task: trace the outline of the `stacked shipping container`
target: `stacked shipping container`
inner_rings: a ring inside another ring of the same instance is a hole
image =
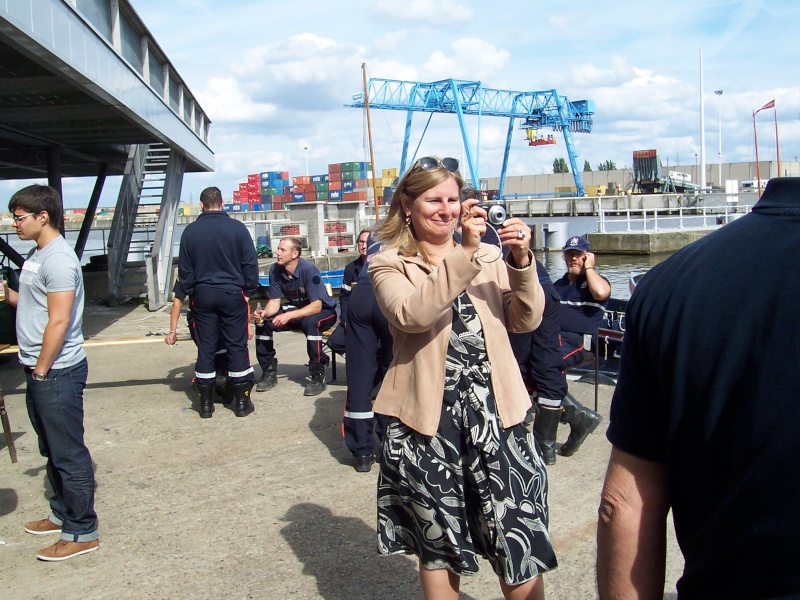
[[[223,204],[223,209],[230,212],[280,210],[289,202],[323,201],[328,202],[355,201],[369,201],[372,195],[371,164],[367,162],[347,162],[330,164],[327,173],[316,175],[290,177],[288,171],[270,171],[248,175],[246,182],[239,183],[238,189],[233,191],[232,202]],[[379,204],[383,204],[384,197],[389,198],[396,179],[399,175],[399,169],[383,169],[381,178],[376,183]]]

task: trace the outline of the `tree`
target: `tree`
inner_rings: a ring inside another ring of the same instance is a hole
[[[564,158],[558,158],[554,160],[553,167],[553,173],[555,174],[566,173],[570,172],[566,162]]]
[[[606,171],[615,170],[617,169],[616,165],[613,161],[609,160],[604,161],[606,162],[600,163],[597,167],[599,171]]]
[[[585,172],[591,172],[592,170],[592,168],[588,160],[585,160],[583,170]]]

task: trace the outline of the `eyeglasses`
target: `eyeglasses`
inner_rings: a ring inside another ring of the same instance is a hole
[[[426,171],[433,171],[440,167],[451,173],[456,172],[459,168],[459,162],[457,159],[450,157],[446,157],[442,159],[434,157],[424,157],[417,160],[416,164]]]
[[[18,223],[22,221],[26,218],[30,216],[37,214],[33,212],[32,212],[20,215],[13,215],[13,221],[17,223]]]

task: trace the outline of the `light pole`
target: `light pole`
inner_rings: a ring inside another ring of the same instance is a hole
[[[722,151],[721,128],[721,95],[723,94],[723,90],[717,90],[714,92],[717,96],[718,100],[718,120],[719,124],[718,137],[718,157],[719,179],[719,185],[723,188],[722,171],[722,156],[721,151]]]
[[[308,146],[304,146],[305,155],[306,169],[306,176],[309,176],[308,157]]]

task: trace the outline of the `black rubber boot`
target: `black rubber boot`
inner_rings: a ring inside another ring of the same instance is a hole
[[[277,385],[277,361],[273,361],[263,372],[261,378],[256,387],[256,392],[264,392],[271,389]]]
[[[228,386],[227,377],[223,374],[216,375],[215,388],[216,395],[220,398],[216,401],[226,404],[233,400],[232,389]]]
[[[199,411],[201,418],[211,418],[214,411],[213,395],[214,389],[214,384],[202,384],[197,382],[193,382],[193,387],[200,399],[200,406]]]
[[[562,402],[563,412],[561,421],[570,425],[571,430],[567,441],[563,444],[559,450],[559,454],[566,457],[572,456],[579,448],[588,436],[588,435],[594,431],[603,419],[602,415],[591,410],[580,404],[569,392]]]
[[[543,461],[547,465],[553,465],[556,461],[556,449],[555,447],[557,430],[561,413],[561,408],[551,408],[538,405],[533,427],[533,434],[540,448]]]
[[[255,410],[250,398],[250,393],[254,384],[252,381],[243,381],[245,382],[229,383],[229,386],[233,388],[234,396],[234,412],[237,417],[245,417]]]
[[[309,366],[311,381],[306,386],[304,392],[304,396],[315,396],[321,394],[326,389],[325,376],[325,366],[318,362],[311,362]]]

